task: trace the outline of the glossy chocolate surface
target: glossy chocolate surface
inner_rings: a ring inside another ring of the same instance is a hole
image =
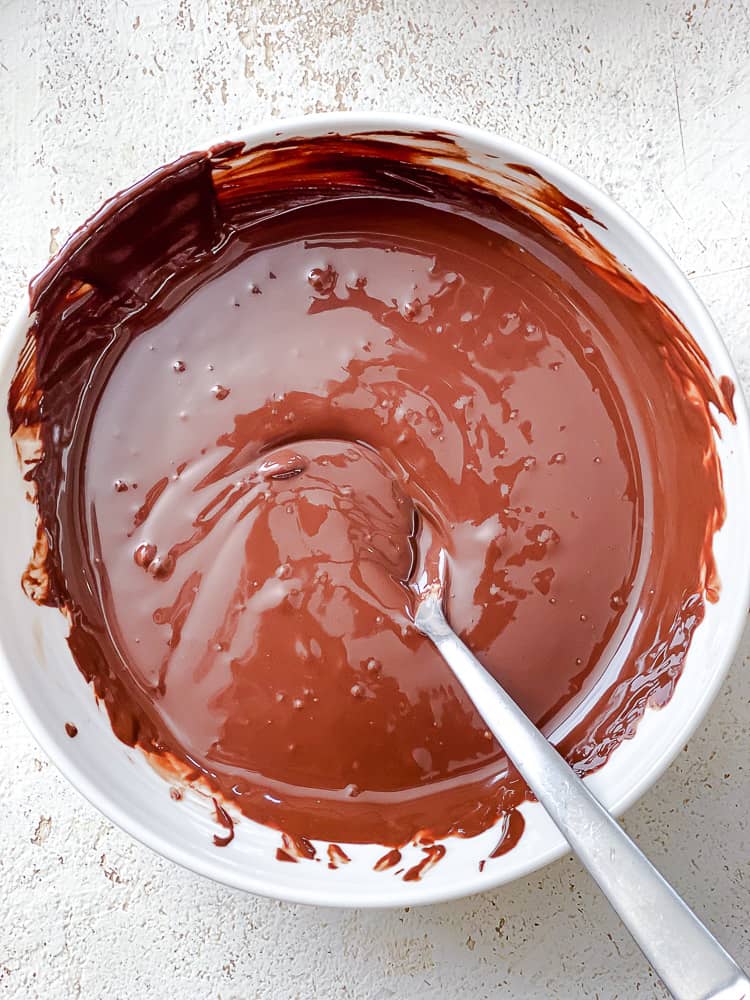
[[[635,727],[646,706],[669,699],[706,599],[718,598],[711,546],[725,511],[713,427],[717,412],[732,417],[731,386],[718,383],[694,342],[671,313],[576,225],[576,207],[535,175],[516,168],[508,190],[470,183],[461,173],[461,150],[445,137],[425,137],[426,154],[382,135],[345,140],[332,136],[243,154],[234,146],[186,157],[114,199],[72,239],[31,287],[35,318],[8,403],[11,423],[40,514],[40,533],[24,585],[34,600],[59,606],[70,618],[72,655],[109,713],[116,735],[210,788],[229,841],[234,833],[220,800],[294,838],[400,846],[419,835],[426,847],[420,871],[439,859],[430,842],[450,834],[473,835],[496,823],[502,851],[510,848],[524,826],[515,808],[528,793],[444,663],[412,626],[414,535],[425,525],[448,556],[447,611],[455,629],[524,708],[584,772],[598,766]]]

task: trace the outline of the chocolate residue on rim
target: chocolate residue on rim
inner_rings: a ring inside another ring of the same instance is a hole
[[[288,860],[300,861],[303,860],[317,860],[317,853],[315,848],[309,839],[303,836],[297,836],[286,833],[282,833],[282,847],[280,850],[288,856]]]
[[[498,825],[501,835],[497,844],[490,854],[488,860],[497,858],[509,852],[516,844],[522,835],[525,828],[525,821],[521,812],[517,809],[509,812],[501,819]]]
[[[378,871],[383,871],[396,866],[401,860],[401,852],[397,849],[394,848],[388,852],[376,861],[373,867],[373,870]]]
[[[716,440],[719,414],[734,421],[731,381],[714,377],[704,355],[679,322],[579,224],[589,214],[527,168],[505,164],[503,183],[489,182],[448,136],[422,136],[418,150],[401,135],[289,140],[245,153],[237,144],[184,157],[109,201],[31,284],[32,322],[8,399],[11,429],[39,517],[36,545],[22,585],[33,600],[61,608],[70,622],[69,648],[120,738],[183,775],[187,766],[214,796],[285,834],[279,860],[316,857],[309,839],[403,846],[418,834],[471,836],[502,822],[502,853],[520,837],[527,789],[436,652],[411,626],[408,581],[415,518],[427,519],[449,555],[448,615],[463,638],[582,774],[602,765],[649,707],[669,700],[706,601],[719,596],[711,543],[725,516]],[[416,878],[440,853],[434,844],[405,878]],[[394,849],[376,867],[398,864]]]
[[[235,825],[233,820],[224,807],[217,802],[216,798],[212,799],[214,808],[215,820],[228,832],[224,835],[213,834],[213,842],[216,847],[226,847],[231,843],[235,836],[234,827]]]
[[[419,862],[407,870],[403,877],[403,881],[419,881],[425,873],[445,856],[446,852],[445,846],[441,844],[434,844],[422,848],[424,856]]]
[[[329,844],[327,849],[328,861],[328,869],[337,869],[344,865],[350,863],[351,859],[339,845],[335,844]]]

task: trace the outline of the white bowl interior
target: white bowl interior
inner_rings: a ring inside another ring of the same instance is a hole
[[[180,803],[170,799],[168,783],[152,769],[140,752],[120,744],[73,661],[66,642],[67,625],[59,611],[35,606],[22,592],[20,578],[32,549],[35,511],[26,499],[10,435],[0,433],[0,542],[0,585],[4,598],[0,620],[0,676],[36,739],[73,784],[110,819],[152,848],[179,863],[229,885],[290,900],[332,905],[388,906],[432,902],[490,888],[530,872],[565,852],[566,844],[538,803],[522,806],[527,828],[515,849],[479,869],[479,863],[497,843],[497,830],[469,840],[449,839],[446,856],[419,881],[405,882],[391,871],[373,872],[373,864],[385,851],[380,846],[344,846],[353,863],[336,871],[328,870],[324,844],[319,852],[320,862],[280,863],[274,858],[280,834],[240,817],[233,842],[224,849],[213,845],[213,834],[222,832],[214,820],[210,799],[191,792]],[[719,604],[708,605],[704,622],[696,632],[675,695],[664,709],[647,711],[633,740],[626,741],[588,782],[605,805],[617,813],[628,806],[660,775],[704,715],[729,665],[746,616],[750,586],[750,540],[745,509],[750,481],[750,439],[747,414],[727,352],[696,294],[672,262],[639,226],[600,192],[538,154],[476,130],[404,115],[327,115],[271,124],[241,137],[249,146],[279,137],[384,130],[399,132],[440,131],[456,136],[479,172],[496,173],[507,163],[527,164],[589,210],[605,228],[582,221],[639,279],[674,310],[707,355],[716,375],[728,374],[738,387],[736,427],[722,418],[720,447],[728,517],[714,544],[722,588]],[[0,392],[5,400],[29,319],[25,309],[0,342]],[[404,850],[403,868],[423,858],[420,848]],[[66,735],[64,724],[73,721],[80,732],[74,740]]]

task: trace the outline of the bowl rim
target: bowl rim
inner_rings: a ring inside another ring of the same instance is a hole
[[[249,149],[275,134],[289,136],[298,131],[303,135],[342,131],[345,135],[371,131],[410,133],[442,133],[492,150],[506,162],[520,161],[531,166],[554,184],[575,193],[576,199],[591,209],[595,218],[605,214],[614,225],[648,253],[660,273],[694,311],[697,326],[726,372],[735,381],[736,450],[750,456],[750,421],[741,383],[722,337],[698,294],[674,260],[640,224],[603,191],[546,155],[487,129],[441,118],[409,113],[370,111],[345,111],[266,119],[243,130],[194,147],[205,150],[220,142],[237,142]],[[367,885],[345,892],[326,893],[301,881],[291,889],[272,878],[225,872],[220,863],[205,862],[190,850],[162,836],[157,825],[149,825],[130,812],[82,772],[75,759],[55,741],[32,700],[26,696],[3,645],[0,640],[0,683],[32,736],[61,774],[107,819],[152,851],[192,872],[229,887],[292,903],[375,909],[440,903],[491,890],[536,871],[571,851],[559,833],[544,851],[493,878],[489,867],[484,873],[470,872],[463,881],[444,886],[437,882],[415,882],[396,895],[386,887],[377,893]],[[728,672],[746,624],[745,608],[750,607],[750,565],[744,575],[744,589],[731,619],[724,623],[722,647],[709,680],[692,704],[670,744],[629,789],[606,807],[618,817],[659,779],[704,718]],[[24,301],[6,326],[0,339],[0,370],[6,370],[9,360],[15,367],[16,342],[29,326],[28,300]]]

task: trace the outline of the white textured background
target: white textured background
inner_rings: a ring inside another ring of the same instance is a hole
[[[335,109],[406,110],[436,114],[489,127],[548,153],[607,190],[656,235],[691,277],[723,332],[746,386],[750,390],[750,10],[748,0],[493,2],[489,0],[164,0],[0,0],[0,322],[7,320],[26,283],[66,234],[108,195],[170,157],[272,115]],[[320,911],[244,896],[203,881],[154,856],[104,821],[50,766],[0,694],[0,995],[10,997],[159,998],[275,1000],[489,997],[568,998],[662,997],[666,995],[576,863],[569,858],[500,891],[451,904],[388,913]],[[750,643],[747,639],[706,723],[658,785],[626,817],[625,826],[746,966],[750,966]]]

